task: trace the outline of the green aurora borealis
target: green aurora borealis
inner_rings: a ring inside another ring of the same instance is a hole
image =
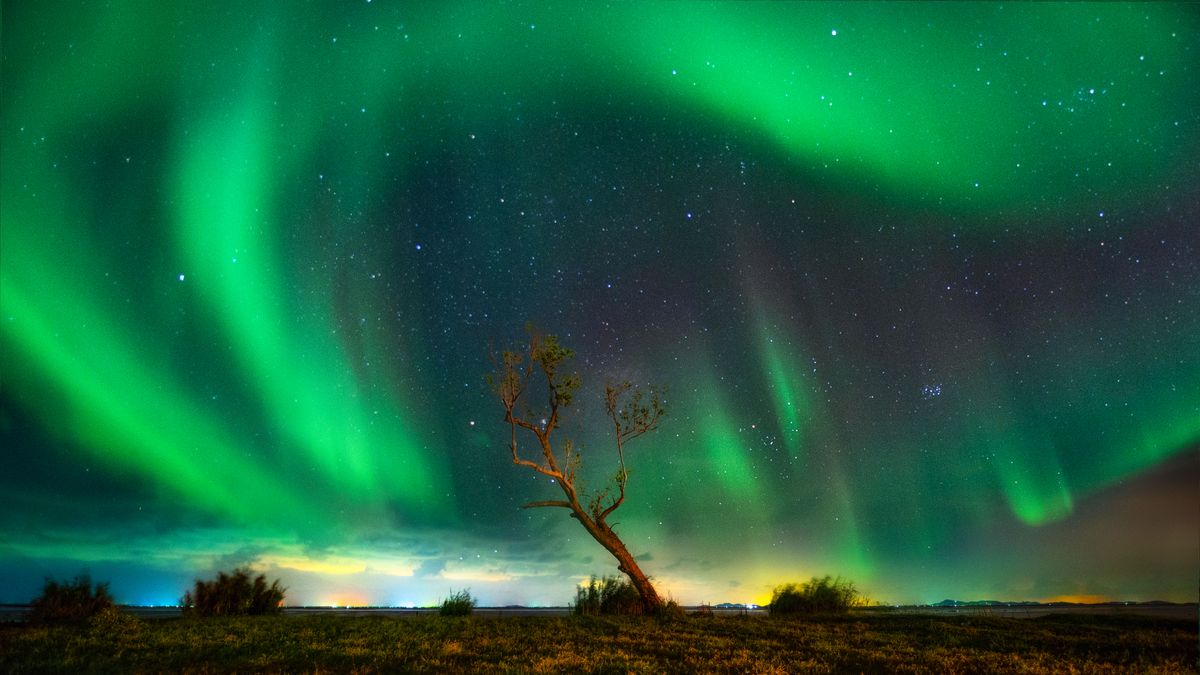
[[[773,584],[820,573],[847,574],[877,600],[1108,598],[1197,600],[1200,412],[1200,14],[1187,4],[638,3],[605,8],[593,3],[206,2],[27,2],[3,1],[0,202],[0,602],[28,600],[46,576],[89,570],[126,603],[173,603],[193,576],[246,563],[283,578],[297,604],[424,604],[466,585],[486,604],[563,604],[580,576],[613,572],[601,549],[561,513],[517,508],[552,489],[507,459],[501,412],[483,383],[489,341],[515,341],[529,319],[575,348],[585,384],[570,427],[597,477],[612,471],[599,388],[606,376],[670,384],[670,415],[661,431],[632,445],[630,496],[617,528],[667,592],[684,602],[763,601]]]

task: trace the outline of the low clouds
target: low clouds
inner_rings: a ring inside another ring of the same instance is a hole
[[[443,559],[431,558],[422,562],[414,571],[414,575],[420,577],[431,577],[438,576],[446,567],[447,561]]]

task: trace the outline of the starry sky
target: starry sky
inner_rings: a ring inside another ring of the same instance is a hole
[[[630,444],[630,493],[616,526],[663,593],[683,602],[766,602],[773,585],[825,573],[850,577],[875,601],[906,603],[954,599],[1196,599],[1200,544],[1200,13],[1187,4],[453,3],[348,2],[3,2],[0,118],[0,602],[28,601],[47,577],[89,572],[125,603],[172,604],[194,578],[243,564],[284,580],[292,604],[428,605],[465,586],[484,604],[564,605],[582,577],[615,572],[614,561],[560,510],[518,508],[526,501],[560,496],[549,480],[510,463],[501,408],[484,383],[489,345],[516,344],[531,321],[575,350],[583,387],[564,430],[582,449],[589,486],[616,469],[601,400],[605,378],[669,385],[669,415],[658,432]]]

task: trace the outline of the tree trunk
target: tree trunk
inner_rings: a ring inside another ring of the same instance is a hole
[[[650,580],[642,571],[632,555],[615,532],[605,522],[597,522],[581,509],[573,508],[574,514],[593,538],[614,556],[619,563],[618,569],[627,575],[642,600],[645,613],[656,614],[663,604],[661,599]]]
[[[633,557],[618,539],[617,544],[619,548],[609,550],[619,562],[618,569],[627,575],[640,595],[647,614],[655,614],[662,606],[662,601],[653,585],[637,564]]]

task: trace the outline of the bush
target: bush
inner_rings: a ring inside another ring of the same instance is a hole
[[[102,634],[113,636],[119,635],[128,636],[137,632],[142,626],[142,621],[133,615],[119,610],[114,605],[100,610],[88,620],[88,624],[91,629]]]
[[[60,583],[47,578],[41,595],[32,601],[30,617],[30,622],[43,623],[69,622],[86,620],[105,610],[115,611],[113,600],[108,590],[108,583],[95,584],[94,588],[88,575],[80,575],[70,582]]]
[[[593,575],[586,586],[579,586],[573,607],[573,613],[577,615],[641,615],[645,613],[645,608],[640,595],[630,581],[615,577],[606,577],[599,579]]]
[[[844,613],[851,607],[860,604],[860,596],[853,583],[840,577],[836,578],[828,576],[821,578],[814,577],[800,586],[794,583],[785,584],[774,589],[769,611],[772,616],[779,615],[827,613]]]
[[[464,589],[456,592],[452,590],[450,596],[443,600],[439,612],[441,616],[468,616],[472,614],[477,602],[470,594],[468,589]]]
[[[687,612],[673,599],[664,603],[657,611],[656,615],[659,620],[668,623],[673,623],[685,620],[687,617]]]
[[[257,615],[280,614],[286,589],[280,586],[277,579],[268,586],[264,574],[253,578],[249,571],[239,568],[230,573],[220,572],[214,581],[197,580],[193,590],[185,592],[181,602],[184,615],[215,616]]]

